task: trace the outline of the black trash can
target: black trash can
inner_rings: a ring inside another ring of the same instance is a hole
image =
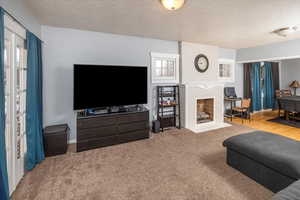
[[[55,125],[44,128],[44,135],[43,133],[44,139],[44,146],[45,156],[54,156],[62,154],[64,154],[67,152],[69,133],[69,128],[67,124],[62,124],[60,125]]]
[[[156,120],[152,121],[152,132],[155,133],[159,133],[160,131],[160,121]]]

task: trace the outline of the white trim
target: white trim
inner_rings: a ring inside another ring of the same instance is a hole
[[[268,111],[272,111],[272,109],[262,109],[258,111],[253,111],[252,114],[254,114]]]
[[[10,121],[9,129],[6,129],[5,133],[8,139],[8,143],[6,143],[8,149],[7,152],[7,156],[8,160],[7,164],[9,177],[9,191],[11,195],[15,189],[22,178],[24,174],[24,156],[26,149],[25,145],[26,139],[24,132],[24,123],[26,125],[24,115],[27,113],[23,110],[24,108],[24,97],[25,97],[23,92],[18,93],[17,88],[17,73],[22,73],[19,77],[20,89],[25,92],[26,90],[26,84],[25,79],[23,79],[25,71],[23,70],[17,72],[17,68],[25,68],[26,64],[26,51],[24,48],[24,38],[20,35],[23,28],[19,26],[13,26],[17,24],[15,24],[10,21],[5,21],[6,25],[5,30],[5,43],[8,42],[5,48],[9,51],[7,61],[9,64],[9,68],[6,68],[4,72],[7,73],[6,69],[9,70],[9,74],[7,74],[9,85],[8,83],[9,88],[5,88],[10,95],[9,104],[8,102],[7,107],[8,121]],[[20,115],[23,115],[21,119],[19,119],[21,124],[20,131],[20,135],[17,134],[18,127],[17,115],[18,117],[17,110],[17,95],[21,95],[20,100]],[[17,66],[17,49],[18,45],[20,48],[20,59],[19,66]],[[5,19],[10,20],[9,17]]]
[[[150,52],[151,62],[151,83],[154,84],[178,84],[179,82],[179,54],[160,53],[154,52]],[[155,74],[154,61],[156,59],[165,59],[174,60],[175,62],[175,67],[174,71],[175,75],[172,77],[155,77],[154,74]]]
[[[26,30],[11,17],[9,15],[5,14],[4,17],[4,22],[5,28],[21,37],[21,38],[26,39]]]
[[[279,62],[279,60],[283,60],[294,59],[300,58],[300,55],[296,55],[296,56],[278,57],[268,58],[263,59],[251,60],[238,61],[235,63],[240,64],[247,63],[260,62],[264,62],[268,61]]]
[[[235,60],[231,59],[218,59],[218,71],[217,69],[218,76],[218,80],[221,82],[227,83],[225,82],[234,83],[235,81]],[[230,70],[230,77],[226,78],[228,77],[220,77],[220,64],[229,64],[231,69]]]
[[[203,82],[201,81],[194,81],[196,82],[192,82],[183,84],[181,85],[185,85],[187,87],[191,88],[195,88],[208,89],[219,86],[224,87],[224,84],[220,82],[210,81]]]
[[[170,58],[179,58],[179,54],[175,54],[165,53],[151,52],[150,53],[151,57],[155,57]]]
[[[69,139],[68,142],[68,144],[76,144],[77,142],[77,140],[75,139]]]
[[[196,134],[204,133],[210,131],[219,129],[229,127],[233,126],[232,125],[228,123],[222,122],[223,123],[209,122],[208,123],[204,123],[201,128],[202,129],[200,129],[196,131],[194,130],[193,132]]]

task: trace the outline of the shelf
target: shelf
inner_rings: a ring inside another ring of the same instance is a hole
[[[157,86],[157,118],[160,122],[162,132],[163,130],[164,132],[164,128],[169,127],[175,127],[179,128],[181,127],[180,122],[180,103],[179,86],[177,85],[174,85],[170,86]],[[167,102],[171,102],[168,105]]]
[[[179,105],[177,104],[172,104],[168,105],[159,105],[159,107],[175,107]]]
[[[168,114],[170,115],[158,116],[158,118],[162,119],[166,119],[173,118],[178,116],[178,114],[174,115],[175,114]]]
[[[173,99],[175,95],[176,97],[176,93],[172,92],[168,92],[170,93],[167,92],[165,93],[163,93],[159,96],[162,97],[173,97]]]

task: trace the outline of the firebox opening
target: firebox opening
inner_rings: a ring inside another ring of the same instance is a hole
[[[214,117],[214,99],[212,98],[208,98],[210,99],[198,99],[197,102],[197,124],[205,123],[213,121]]]

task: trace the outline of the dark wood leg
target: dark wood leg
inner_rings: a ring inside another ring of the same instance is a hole
[[[250,124],[251,118],[250,113],[248,109],[247,113],[247,117],[249,121]]]
[[[295,112],[293,112],[293,121],[295,121]]]
[[[244,112],[241,112],[241,113],[242,125],[244,121]]]
[[[248,110],[247,111],[247,118],[249,121],[250,123],[250,118]]]
[[[233,102],[231,100],[230,105],[230,110],[231,114],[230,112],[231,122],[233,119],[233,109],[232,111],[233,107]]]

